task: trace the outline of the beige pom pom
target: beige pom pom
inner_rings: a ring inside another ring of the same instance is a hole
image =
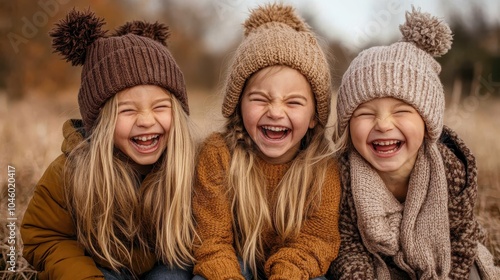
[[[309,31],[308,25],[295,13],[294,9],[290,6],[286,6],[282,4],[267,4],[267,5],[256,8],[258,9],[253,10],[251,14],[244,24],[245,32],[245,37],[254,30],[264,24],[272,22],[280,22],[288,25],[297,31]]]
[[[444,22],[435,17],[431,16],[430,14],[421,12],[413,7],[412,8],[412,12],[406,12],[406,22],[402,25],[400,25],[400,30],[403,36],[403,41],[414,43],[419,48],[427,52],[433,56],[438,57],[446,54],[451,47],[452,41],[452,33],[448,25]]]

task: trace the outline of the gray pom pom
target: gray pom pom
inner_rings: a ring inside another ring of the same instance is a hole
[[[421,12],[413,7],[412,8],[412,12],[406,12],[406,22],[402,25],[400,25],[400,30],[403,36],[403,41],[414,43],[419,48],[427,52],[434,57],[438,57],[446,54],[451,47],[452,41],[453,40],[452,33],[448,25],[444,22],[435,17],[431,16],[430,14]]]

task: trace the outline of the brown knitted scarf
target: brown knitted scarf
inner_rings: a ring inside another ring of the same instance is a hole
[[[450,270],[451,258],[448,212],[448,195],[446,175],[442,159],[438,149],[436,143],[430,143],[426,140],[419,151],[415,165],[410,177],[408,193],[404,204],[399,203],[388,189],[376,171],[356,152],[351,153],[349,160],[352,179],[352,190],[355,207],[358,214],[358,225],[361,236],[366,247],[375,257],[375,264],[377,279],[391,279],[391,273],[384,260],[387,256],[413,279],[447,279]]]

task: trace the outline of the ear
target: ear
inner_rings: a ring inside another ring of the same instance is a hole
[[[318,121],[317,120],[316,116],[314,115],[313,115],[309,123],[309,129],[313,129],[316,125]]]

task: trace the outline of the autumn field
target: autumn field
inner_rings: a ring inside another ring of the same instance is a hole
[[[18,231],[27,204],[32,195],[34,186],[52,160],[59,156],[62,139],[61,126],[67,118],[77,118],[79,113],[75,94],[63,95],[53,98],[27,95],[22,101],[8,101],[5,94],[0,93],[0,168],[0,225],[0,247],[3,258],[0,262],[0,279],[27,279],[34,274],[22,257],[22,241]],[[500,265],[500,111],[500,101],[490,96],[482,97],[472,101],[468,100],[456,102],[454,107],[448,109],[445,121],[460,134],[476,156],[479,168],[479,190],[476,208],[477,217],[488,233],[487,245],[494,255],[496,263]],[[216,95],[191,89],[189,99],[196,136],[200,140],[212,131],[218,128],[224,123],[219,113],[220,100]],[[9,240],[15,240],[15,249],[16,271],[24,271],[16,274],[4,271],[8,266],[10,247]],[[14,192],[15,200],[10,201],[15,206],[12,215],[8,210],[8,195]],[[8,180],[15,181],[15,190],[8,188]],[[10,228],[5,226],[10,222],[15,225]],[[332,117],[330,124],[334,122]]]

